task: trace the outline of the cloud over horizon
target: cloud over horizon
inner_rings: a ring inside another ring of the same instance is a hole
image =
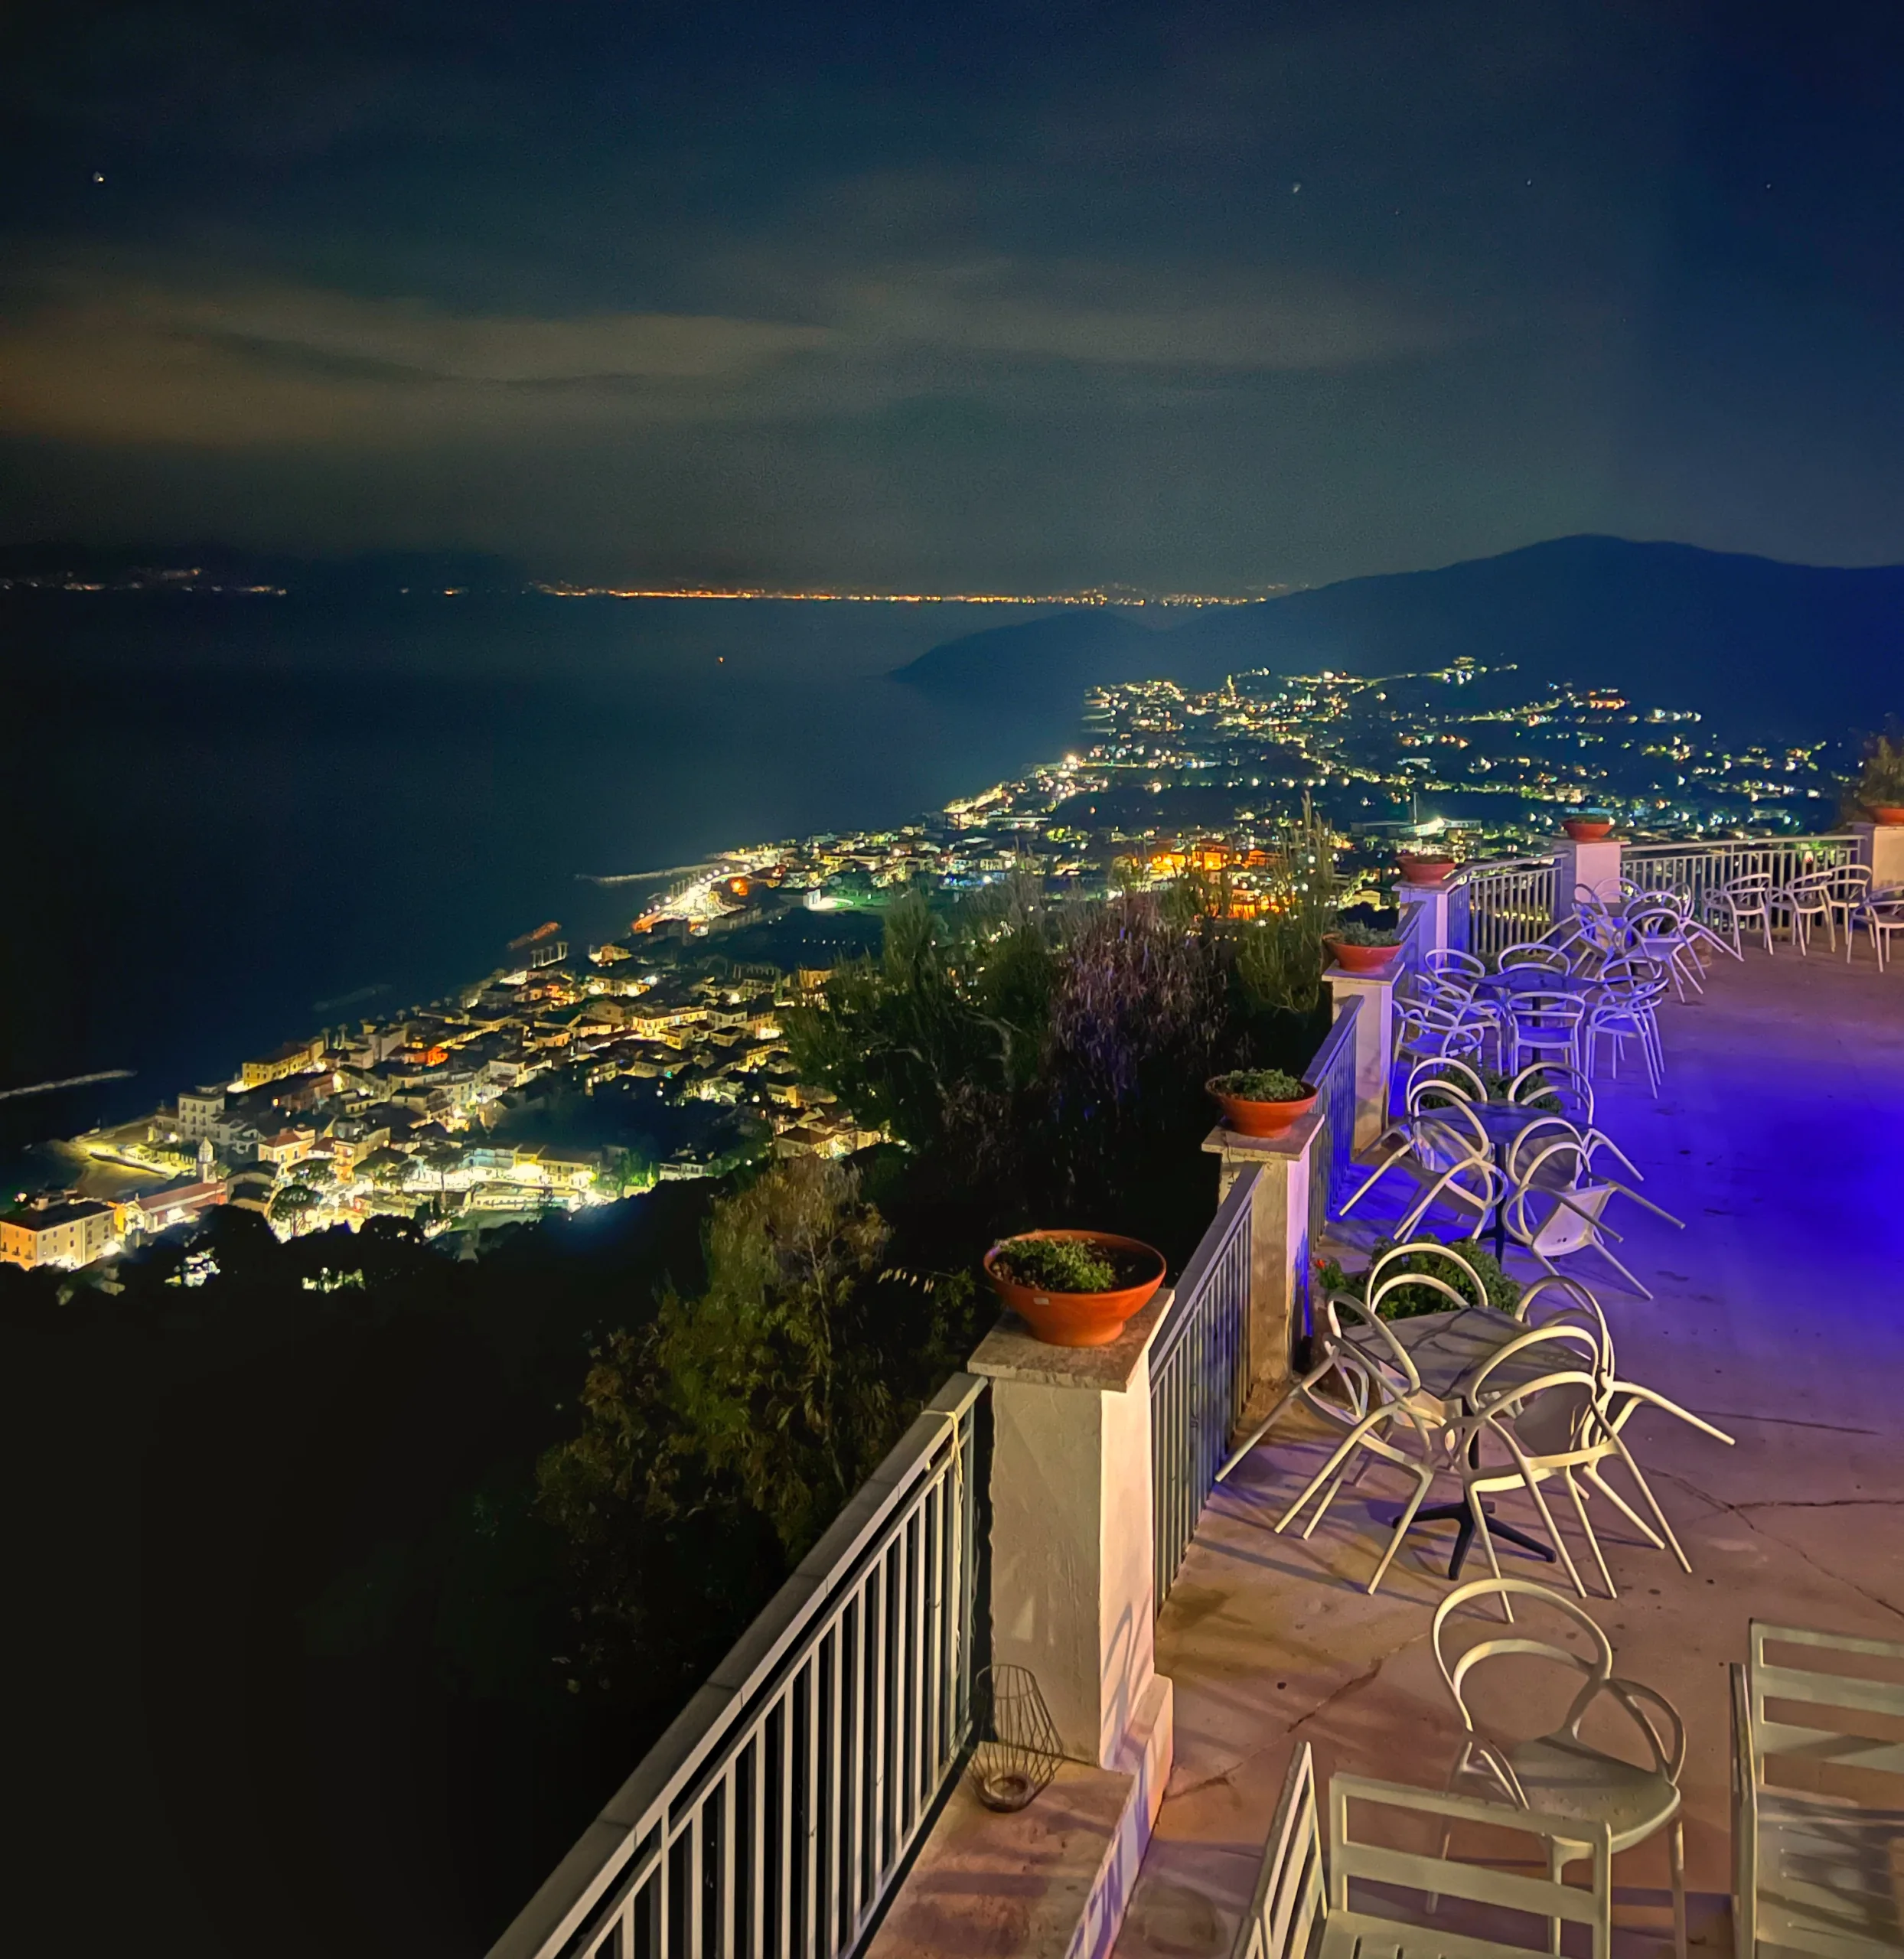
[[[380,18],[322,11],[289,23],[223,0],[146,9],[103,0],[79,38],[29,28],[0,90],[15,125],[0,141],[18,184],[0,294],[0,531],[108,538],[177,527],[294,549],[475,544],[566,572],[956,583],[1294,584],[1478,554],[1568,530],[1606,529],[1830,562],[1904,557],[1904,275],[1873,243],[1904,222],[1904,88],[1870,38],[1831,28],[1709,34],[1693,9],[1577,11],[1469,0],[1194,14],[1114,5],[1093,20],[983,9],[921,26],[843,5],[802,21],[745,5],[641,21],[588,0],[556,17],[399,0]]]

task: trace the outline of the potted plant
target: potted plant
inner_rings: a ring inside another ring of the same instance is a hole
[[[1412,885],[1431,886],[1442,883],[1456,868],[1455,860],[1448,857],[1404,853],[1399,856],[1399,865],[1404,882]]]
[[[1501,1311],[1513,1314],[1518,1305],[1521,1290],[1479,1240],[1445,1240],[1480,1279],[1487,1296],[1487,1303]],[[1385,1292],[1377,1311],[1383,1319],[1405,1318],[1453,1310],[1447,1296],[1433,1287],[1402,1286]],[[1366,1301],[1369,1271],[1347,1273],[1337,1260],[1318,1258],[1313,1262],[1321,1289]],[[1419,1250],[1413,1251],[1390,1271],[1433,1276],[1460,1286],[1462,1275],[1446,1260],[1436,1258],[1434,1243],[1423,1240]],[[1384,1237],[1377,1240],[1370,1254],[1371,1266],[1396,1248],[1396,1240]]]
[[[1885,826],[1904,824],[1904,732],[1873,734],[1863,748],[1859,773],[1851,783],[1850,800],[1863,807],[1873,823]]]
[[[1210,1079],[1205,1087],[1221,1106],[1226,1126],[1234,1133],[1252,1137],[1273,1138],[1284,1135],[1297,1120],[1309,1112],[1317,1100],[1318,1090],[1298,1077],[1277,1069],[1234,1070]]]
[[[1162,1281],[1166,1265],[1161,1253],[1139,1240],[1094,1230],[1036,1230],[1006,1239],[985,1254],[983,1270],[1002,1302],[1025,1319],[1037,1338],[1054,1345],[1079,1347],[1107,1345],[1117,1338],[1129,1318],[1148,1302]]]
[[[1325,936],[1323,942],[1337,964],[1347,973],[1363,973],[1379,971],[1394,958],[1401,938],[1397,927],[1376,927],[1357,921],[1338,924],[1333,932]]]
[[[1563,818],[1563,827],[1568,838],[1576,842],[1598,841],[1606,839],[1611,833],[1613,826],[1611,817],[1596,812],[1589,812]]]

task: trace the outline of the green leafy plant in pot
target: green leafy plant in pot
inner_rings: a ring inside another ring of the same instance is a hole
[[[1372,973],[1382,970],[1394,957],[1402,937],[1399,927],[1374,927],[1360,921],[1348,921],[1339,923],[1324,940],[1337,965],[1348,973]]]
[[[1850,813],[1864,812],[1872,821],[1885,826],[1904,824],[1904,732],[1894,725],[1884,732],[1872,735],[1863,746],[1857,774],[1847,785],[1846,802]]]
[[[1281,1136],[1315,1105],[1319,1090],[1299,1078],[1276,1068],[1233,1070],[1210,1079],[1205,1087],[1221,1106],[1226,1128],[1239,1135],[1267,1139]]]
[[[1117,1338],[1127,1321],[1149,1301],[1162,1280],[1166,1264],[1160,1252],[1139,1240],[1105,1233],[1071,1230],[1033,1231],[1004,1240],[985,1254],[984,1273],[1003,1303],[1023,1318],[1037,1338],[1051,1345],[1078,1347],[1107,1345]]]

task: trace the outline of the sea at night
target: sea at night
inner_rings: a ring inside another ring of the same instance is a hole
[[[396,595],[377,598],[15,592],[0,599],[9,711],[0,736],[0,818],[14,862],[34,868],[10,909],[1,1087],[128,1068],[130,1077],[0,1101],[0,1148],[126,1118],[286,1038],[433,997],[497,967],[510,939],[551,918],[579,943],[624,932],[645,885],[592,882],[690,864],[715,850],[770,838],[902,822],[1062,748],[1076,715],[1037,701],[1015,712],[926,695],[887,676],[930,647],[1002,622],[996,606]]]

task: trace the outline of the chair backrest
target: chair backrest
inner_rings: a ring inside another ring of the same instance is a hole
[[[1567,970],[1567,962],[1564,951],[1555,945],[1537,941],[1518,943],[1505,948],[1498,957],[1497,966],[1502,972],[1524,966],[1555,972]]]
[[[1527,1404],[1540,1399],[1564,1405],[1569,1413],[1563,1419],[1570,1426],[1573,1412],[1593,1397],[1606,1371],[1596,1333],[1587,1325],[1556,1321],[1532,1328],[1494,1351],[1465,1377],[1462,1397],[1479,1413],[1494,1410],[1516,1416]],[[1529,1374],[1529,1354],[1540,1371]]]
[[[1561,1104],[1558,1113],[1591,1125],[1596,1107],[1593,1088],[1588,1077],[1571,1064],[1556,1060],[1542,1060],[1523,1068],[1508,1084],[1507,1100],[1531,1105],[1550,1097]]]
[[[1382,1302],[1388,1295],[1406,1288],[1418,1288],[1438,1296],[1446,1303],[1436,1309],[1456,1312],[1475,1304],[1485,1304],[1485,1288],[1478,1300],[1462,1289],[1457,1284],[1432,1271],[1391,1270],[1378,1280],[1371,1268],[1367,1296],[1371,1312],[1380,1316]],[[1474,1275],[1465,1260],[1455,1261],[1471,1279]],[[1396,1255],[1391,1253],[1381,1263],[1385,1264]]]
[[[1485,1084],[1473,1067],[1455,1056],[1428,1056],[1416,1064],[1410,1071],[1404,1093],[1404,1107],[1410,1115],[1418,1113],[1417,1090],[1434,1087],[1443,1091],[1443,1101],[1452,1097],[1466,1102],[1485,1102],[1488,1099]]]
[[[1407,1261],[1415,1263],[1431,1254],[1446,1277],[1451,1273],[1452,1283],[1468,1292],[1466,1302],[1484,1306],[1488,1302],[1486,1287],[1478,1272],[1464,1255],[1453,1247],[1433,1237],[1423,1237],[1397,1244],[1373,1261],[1368,1270],[1370,1292],[1392,1275],[1388,1269]]]
[[[1330,1779],[1325,1925],[1351,1936],[1342,1941],[1345,1949],[1404,1953],[1413,1959],[1516,1959],[1547,1949],[1547,1926],[1554,1921],[1590,1928],[1589,1959],[1608,1959],[1611,1947],[1611,1830],[1606,1824],[1572,1820],[1498,1804],[1338,1774]],[[1400,1817],[1419,1817],[1431,1827],[1407,1834],[1446,1844],[1452,1827],[1465,1824],[1534,1840],[1507,1869],[1496,1853],[1488,1863],[1391,1847]],[[1459,1915],[1448,1909],[1452,1902],[1524,1915],[1531,1943],[1525,1946],[1436,1926]],[[1526,1869],[1558,1867],[1561,1844],[1592,1859],[1590,1880],[1584,1889]],[[1433,1918],[1383,1893],[1397,1889],[1438,1901]],[[1351,1909],[1350,1886],[1358,1882],[1384,1889]],[[1351,1827],[1351,1804],[1376,1827],[1364,1834]]]
[[[1530,990],[1516,993],[1511,997],[1510,1007],[1518,1028],[1521,1033],[1546,1032],[1557,1035],[1576,1030],[1585,1015],[1587,1003],[1584,995],[1561,991]]]
[[[1856,902],[1870,891],[1873,875],[1872,867],[1863,864],[1847,862],[1836,865],[1831,873],[1830,894],[1840,904]]]
[[[1872,1658],[1904,1663],[1904,1643],[1770,1625],[1754,1620],[1750,1625],[1746,1676],[1751,1772],[1755,1785],[1762,1785],[1766,1756],[1801,1756],[1809,1764],[1835,1764],[1857,1771],[1904,1777],[1904,1743],[1880,1735],[1884,1725],[1904,1720],[1904,1683],[1863,1677],[1844,1667],[1844,1661]],[[1822,1663],[1815,1667],[1770,1662],[1765,1651],[1769,1644],[1807,1649]],[[1870,1716],[1862,1733],[1844,1717],[1855,1715]],[[1899,1785],[1888,1807],[1904,1809],[1904,1785]],[[1792,1712],[1798,1706],[1830,1711],[1808,1719]],[[1767,1710],[1769,1701],[1779,1702],[1785,1711],[1775,1719]]]
[[[1437,1667],[1467,1732],[1475,1732],[1475,1723],[1464,1692],[1464,1684],[1473,1669],[1493,1657],[1511,1654],[1548,1658],[1586,1677],[1573,1706],[1581,1711],[1613,1678],[1615,1654],[1604,1630],[1576,1601],[1533,1580],[1513,1577],[1488,1577],[1459,1585],[1439,1602],[1431,1619],[1431,1646]],[[1585,1653],[1558,1646],[1531,1636],[1519,1627],[1468,1644],[1450,1660],[1449,1621],[1474,1602],[1524,1598],[1556,1612],[1584,1637]]]
[[[1313,1938],[1326,1917],[1325,1879],[1311,1746],[1306,1741],[1299,1746],[1290,1763],[1260,1867],[1254,1893],[1232,1946],[1231,1959],[1306,1959]]]
[[[1586,1139],[1580,1129],[1563,1116],[1545,1115],[1537,1117],[1515,1135],[1507,1148],[1503,1168],[1509,1178],[1516,1184],[1524,1181],[1524,1167],[1540,1159],[1553,1144],[1570,1143],[1576,1146],[1577,1156],[1570,1159],[1565,1152],[1556,1154],[1554,1167],[1565,1175],[1563,1178],[1550,1178],[1550,1182],[1577,1182],[1585,1173],[1588,1157]]]
[[[1525,1289],[1514,1308],[1514,1316],[1531,1328],[1564,1325],[1579,1326],[1596,1340],[1601,1355],[1603,1378],[1611,1380],[1617,1366],[1609,1328],[1597,1299],[1588,1287],[1568,1274],[1544,1274]]]
[[[1485,976],[1487,970],[1484,962],[1474,954],[1458,948],[1440,948],[1429,951],[1423,957],[1422,966],[1428,973],[1438,977],[1446,976],[1463,979],[1478,980]]]

